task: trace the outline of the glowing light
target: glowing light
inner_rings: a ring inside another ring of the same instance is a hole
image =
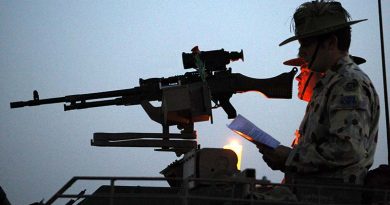
[[[245,134],[237,130],[233,130],[234,132],[248,140],[252,142],[255,140],[252,138],[252,137]]]
[[[222,148],[227,149],[229,149],[235,152],[237,156],[238,160],[237,165],[237,169],[240,170],[241,164],[242,152],[243,148],[241,144],[236,140],[231,140],[229,144],[226,145]]]
[[[292,147],[294,147],[299,143],[299,139],[301,136],[299,130],[296,130],[295,133],[295,137],[292,143]]]

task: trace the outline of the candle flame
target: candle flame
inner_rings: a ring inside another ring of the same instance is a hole
[[[240,170],[241,166],[242,151],[243,149],[242,145],[236,140],[231,140],[230,143],[222,147],[225,149],[229,149],[235,152],[237,156],[238,160],[237,165],[237,169]]]

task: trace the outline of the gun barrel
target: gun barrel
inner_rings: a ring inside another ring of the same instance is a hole
[[[51,98],[39,100],[37,99],[27,101],[23,101],[11,102],[10,105],[11,108],[18,108],[28,106],[36,106],[40,105],[47,104],[59,103],[64,102],[66,97],[58,97],[56,98]]]
[[[96,107],[100,107],[114,105],[124,105],[122,98],[114,98],[116,99],[105,100],[89,102],[81,102],[75,103],[68,105],[65,104],[64,107],[64,111],[79,109],[84,109]]]
[[[139,91],[139,87],[134,87],[136,88],[125,89],[109,91],[92,93],[65,96],[65,97],[67,101],[66,102],[82,101],[89,100],[97,99],[108,98],[123,96],[137,94]]]
[[[62,97],[49,98],[45,99],[39,99],[38,91],[34,91],[33,96],[33,100],[25,101],[21,101],[11,102],[10,105],[11,108],[19,108],[27,106],[37,106],[46,104],[65,103],[70,103],[70,105],[65,105],[65,111],[73,109],[80,109],[71,105],[77,105],[82,108],[88,108],[82,105],[87,102],[85,101],[92,100],[117,97],[136,95],[140,93],[140,87],[136,87],[134,88],[126,89],[109,91],[92,93],[82,94],[70,95]],[[112,105],[118,102],[117,98],[112,100],[107,100],[100,104],[95,104],[99,106],[105,106]],[[96,105],[91,107],[97,107]],[[67,109],[69,107],[72,109]],[[93,103],[95,102],[90,102]]]

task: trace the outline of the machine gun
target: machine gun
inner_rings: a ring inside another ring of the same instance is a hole
[[[45,104],[64,103],[64,111],[114,105],[141,105],[151,119],[162,125],[162,133],[94,133],[94,137],[90,144],[94,146],[146,147],[159,147],[158,151],[174,151],[178,155],[185,153],[197,147],[196,134],[194,127],[194,122],[207,121],[212,120],[212,109],[222,107],[227,114],[227,118],[236,118],[236,111],[229,101],[233,94],[254,91],[260,92],[269,98],[282,98],[287,99],[292,97],[292,81],[298,69],[294,68],[290,71],[268,79],[256,79],[237,73],[232,73],[232,69],[226,67],[231,61],[244,60],[243,52],[228,52],[223,49],[208,51],[199,51],[198,47],[194,47],[191,53],[182,53],[182,57],[184,69],[193,68],[197,71],[187,72],[183,75],[161,78],[139,79],[139,86],[134,88],[93,93],[72,95],[54,98],[40,99],[37,91],[33,90],[33,100],[12,102],[10,104],[11,108],[18,108],[28,106],[36,106]],[[181,133],[168,133],[171,125],[176,125]],[[161,107],[154,107],[150,101],[161,101]]]

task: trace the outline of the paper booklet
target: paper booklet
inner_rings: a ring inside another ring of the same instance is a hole
[[[266,145],[272,148],[276,148],[280,143],[280,142],[259,128],[240,114],[228,125],[227,126],[236,133],[248,140],[254,143],[258,142],[259,143]]]

